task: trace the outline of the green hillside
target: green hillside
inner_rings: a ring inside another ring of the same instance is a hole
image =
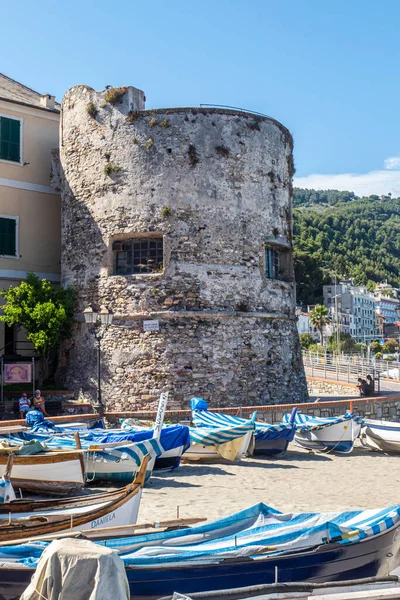
[[[396,287],[400,287],[400,198],[396,198],[372,196],[359,198],[350,192],[306,190],[295,188],[293,200],[294,207],[294,233],[295,263],[298,303],[313,304],[322,300],[322,284],[332,282],[335,270],[339,278],[353,277],[355,285],[366,285],[372,290],[377,282],[385,280]]]

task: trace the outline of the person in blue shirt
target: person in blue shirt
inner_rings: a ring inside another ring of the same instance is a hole
[[[23,392],[20,399],[19,400],[19,405],[20,419],[24,419],[26,414],[31,408],[31,403],[27,396],[26,392]]]
[[[26,414],[26,422],[27,426],[32,427],[35,425],[41,424],[45,421],[44,414],[38,409],[35,408],[31,410]]]

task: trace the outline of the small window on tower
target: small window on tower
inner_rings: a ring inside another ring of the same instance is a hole
[[[267,279],[279,279],[279,274],[280,258],[279,251],[275,247],[269,246],[265,246],[265,275]]]
[[[163,240],[158,238],[141,238],[113,242],[113,250],[115,258],[115,274],[119,275],[142,274],[149,274],[162,272],[163,268]]]

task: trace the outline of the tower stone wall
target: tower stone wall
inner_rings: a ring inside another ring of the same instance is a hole
[[[186,407],[191,396],[203,396],[215,406],[260,404],[306,400],[307,392],[294,313],[295,303],[292,256],[291,221],[292,137],[286,128],[272,119],[238,111],[209,108],[187,108],[144,110],[144,93],[131,87],[97,93],[84,85],[69,89],[63,100],[60,155],[62,203],[62,284],[77,287],[79,314],[89,305],[98,310],[102,304],[115,313],[113,325],[106,331],[102,345],[103,396],[109,409],[121,410],[149,408],[162,390],[169,390],[175,405]],[[58,376],[84,396],[93,396],[95,387],[95,356],[93,342],[83,322],[76,322],[72,338],[63,345]],[[136,248],[156,248],[146,263],[138,268],[146,272],[130,274],[129,267],[140,253]],[[144,331],[144,320],[158,321],[158,331]]]

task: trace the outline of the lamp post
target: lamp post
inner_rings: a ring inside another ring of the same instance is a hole
[[[101,342],[107,329],[112,323],[114,314],[102,305],[99,312],[94,311],[92,307],[88,306],[83,312],[85,322],[88,326],[89,333],[94,337],[97,343],[97,400],[93,405],[96,411],[102,416],[104,416],[104,407],[102,402],[101,383]]]

